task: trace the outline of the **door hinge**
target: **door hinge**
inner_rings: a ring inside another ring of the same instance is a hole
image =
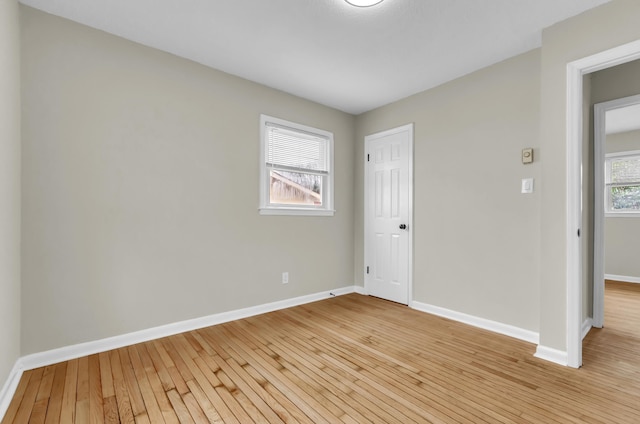
[[[367,162],[371,161],[370,160],[370,156],[371,155],[367,154]]]
[[[580,237],[581,235],[580,229],[578,229],[577,232],[577,236]]]
[[[366,269],[366,273],[369,274],[369,266],[367,266]]]

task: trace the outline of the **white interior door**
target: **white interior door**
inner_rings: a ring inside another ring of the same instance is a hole
[[[412,227],[412,170],[413,124],[365,137],[365,288],[368,294],[404,304],[409,304],[411,275]]]

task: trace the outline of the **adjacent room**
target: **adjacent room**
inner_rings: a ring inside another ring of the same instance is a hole
[[[0,423],[167,422],[439,422],[640,423],[640,273],[635,245],[640,238],[640,125],[640,2],[633,0],[458,0],[282,0],[160,1],[0,0]],[[613,114],[625,107],[638,125],[615,131]]]

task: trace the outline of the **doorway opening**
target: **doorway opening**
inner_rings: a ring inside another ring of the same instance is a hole
[[[638,197],[632,190],[627,195],[627,187],[623,185],[626,175],[616,175],[629,166],[627,158],[636,158],[630,164],[637,164],[637,158],[640,154],[640,95],[635,95],[594,105],[594,234],[593,285],[593,326],[599,328],[604,326],[604,303],[605,279],[623,281],[632,281],[640,275],[637,271],[628,272],[630,266],[620,261],[625,258],[624,250],[633,249],[623,237],[634,233],[640,219],[640,210],[634,212],[634,199]],[[608,267],[604,258],[609,253]]]
[[[583,277],[581,267],[581,263],[583,251],[581,246],[580,231],[582,227],[582,194],[583,106],[584,96],[583,77],[588,74],[632,61],[640,58],[640,40],[639,40],[567,64],[567,222],[566,228],[567,310],[566,330],[567,338],[567,365],[576,368],[582,366],[583,302]]]

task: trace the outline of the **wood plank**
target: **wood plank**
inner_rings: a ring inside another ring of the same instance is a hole
[[[181,424],[196,424],[192,417],[187,407],[184,403],[179,393],[175,390],[170,390],[167,394],[170,401],[174,408],[179,419]]]
[[[208,419],[192,393],[188,393],[182,397],[185,405],[189,411],[190,414],[196,423],[203,423],[208,422]]]
[[[167,367],[156,347],[156,344],[153,342],[149,342],[145,344],[150,358],[151,358],[154,369],[157,374],[165,392],[176,388],[175,384],[170,374],[167,369]]]
[[[119,418],[121,423],[126,424],[134,424],[135,421],[127,389],[127,387],[122,370],[120,358],[120,354],[118,350],[112,350],[109,355],[113,378],[113,382]]]
[[[157,373],[147,348],[151,346],[149,343],[137,345],[138,353],[145,370],[146,375],[165,422],[168,424],[175,424],[179,423],[178,417],[173,409],[164,389],[158,373]]]
[[[131,362],[128,349],[127,348],[119,349],[122,374],[127,388],[127,394],[131,403],[131,407],[134,417],[141,415],[146,413],[146,409],[142,395],[140,390],[139,383],[134,372]]]
[[[127,348],[137,383],[141,393],[144,403],[146,414],[151,422],[161,424],[165,424],[164,417],[157,402],[155,394],[147,377],[147,374],[141,360],[136,346],[130,346]]]
[[[29,423],[37,424],[44,423],[46,419],[46,414],[54,378],[55,376],[55,365],[45,367],[36,398],[34,406],[29,419]]]
[[[104,424],[115,424],[120,422],[119,417],[117,400],[115,394],[107,398],[104,398],[103,402]]]
[[[61,422],[61,415],[63,396],[66,377],[66,373],[68,362],[63,362],[55,365],[55,374],[51,389],[51,391],[46,414],[45,424],[53,424]]]
[[[55,375],[55,369],[56,369],[55,365],[51,365],[44,368],[43,376],[40,385],[36,398],[36,402],[37,401],[50,397],[54,379]]]
[[[78,372],[79,359],[69,360],[67,365],[62,403],[60,419],[60,422],[65,423],[74,423],[76,414],[76,396]]]
[[[103,352],[99,354],[99,363],[101,386],[102,394],[105,399],[110,398],[115,396],[115,392],[113,384],[113,378],[111,370],[111,365],[109,356],[109,352]]]
[[[13,423],[16,415],[23,400],[27,389],[29,386],[30,380],[33,374],[33,373],[29,371],[25,371],[22,375],[15,392],[13,397],[5,414],[2,420],[2,424],[6,424]]]
[[[35,401],[29,420],[29,424],[41,424],[45,422],[47,408],[49,399],[47,398],[43,398]]]
[[[30,371],[29,382],[22,399],[14,420],[18,423],[26,423],[30,418],[38,392],[44,369],[41,368]]]
[[[174,341],[175,354],[186,359],[187,362],[182,361],[185,367],[189,368],[191,374],[198,383],[212,403],[213,403],[225,422],[234,423],[244,422],[239,420],[246,419],[247,421],[248,417],[233,400],[229,393],[225,391],[219,379],[205,366],[200,367],[189,355],[184,349],[180,338],[176,337]]]
[[[195,399],[201,407],[205,415],[210,423],[224,423],[224,421],[200,386],[198,384],[195,380],[188,383],[191,391]]]
[[[89,358],[89,423],[100,423],[104,422],[104,402],[103,397],[99,355],[91,355]]]
[[[76,392],[76,416],[75,418],[78,423],[88,423],[90,418],[89,417],[90,402],[89,397],[89,357],[85,356],[78,359],[78,372]]]

